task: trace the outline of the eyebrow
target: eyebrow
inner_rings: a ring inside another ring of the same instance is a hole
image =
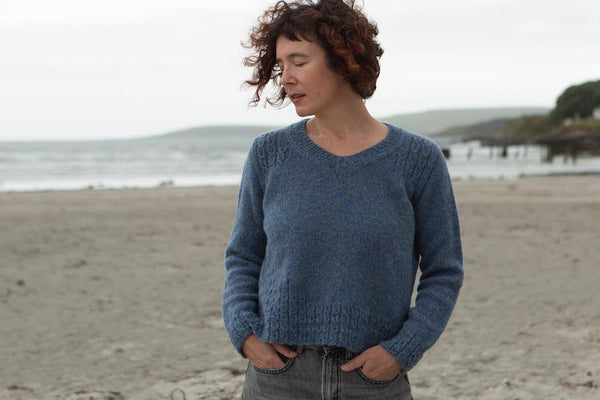
[[[297,52],[295,52],[290,54],[286,57],[289,59],[298,57],[302,57],[306,58],[310,57],[306,54]],[[282,59],[281,58],[277,58],[275,61],[278,63],[282,61]]]

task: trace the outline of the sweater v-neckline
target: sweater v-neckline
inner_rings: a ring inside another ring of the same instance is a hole
[[[377,143],[358,152],[350,155],[341,156],[330,152],[324,149],[311,139],[307,132],[306,127],[309,117],[296,123],[295,129],[293,129],[295,141],[299,149],[308,154],[314,159],[329,166],[332,170],[347,169],[362,165],[367,162],[386,152],[398,142],[399,135],[396,135],[394,128],[391,124],[384,123],[388,128],[387,135]]]

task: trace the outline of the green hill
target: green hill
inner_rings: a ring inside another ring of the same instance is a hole
[[[500,118],[515,118],[523,115],[546,114],[550,109],[541,107],[533,108],[526,108],[512,107],[510,108],[449,109],[432,110],[424,112],[401,114],[378,119],[398,126],[421,135],[430,136],[436,140],[445,141],[453,141],[457,139],[449,132],[438,137],[436,135],[452,127],[469,125]],[[164,134],[145,138],[140,140],[205,139],[218,138],[229,141],[239,140],[245,143],[262,133],[278,128],[279,126],[232,125],[217,125],[215,126],[203,126],[169,132]]]
[[[512,118],[501,118],[470,125],[460,126],[450,128],[439,133],[434,136],[436,139],[443,138],[451,138],[454,140],[466,141],[471,140],[476,140],[499,137],[505,132],[507,128],[514,119]]]
[[[454,109],[443,109],[407,114],[401,114],[381,119],[382,121],[391,123],[404,128],[415,133],[435,137],[440,133],[454,127],[471,125],[492,120],[514,118],[526,115],[530,115],[547,114],[551,109],[542,107],[508,107],[504,108],[476,108]]]

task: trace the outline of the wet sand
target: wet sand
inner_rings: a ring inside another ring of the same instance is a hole
[[[184,389],[188,399],[239,399],[240,387],[247,364],[233,349],[221,322],[220,301],[224,273],[223,258],[236,208],[237,187],[167,188],[150,189],[94,190],[0,194],[0,399],[163,399],[175,388]],[[600,399],[600,252],[600,175],[535,177],[507,180],[454,181],[461,222],[465,267],[465,282],[455,312],[442,338],[409,374],[415,399]]]

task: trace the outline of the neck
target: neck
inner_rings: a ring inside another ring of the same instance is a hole
[[[366,107],[361,97],[353,93],[345,98],[349,100],[323,111],[315,114],[308,124],[312,129],[313,134],[317,136],[323,136],[334,137],[340,140],[352,140],[353,138],[370,136],[374,131],[381,130],[387,130],[386,126],[371,116]]]

